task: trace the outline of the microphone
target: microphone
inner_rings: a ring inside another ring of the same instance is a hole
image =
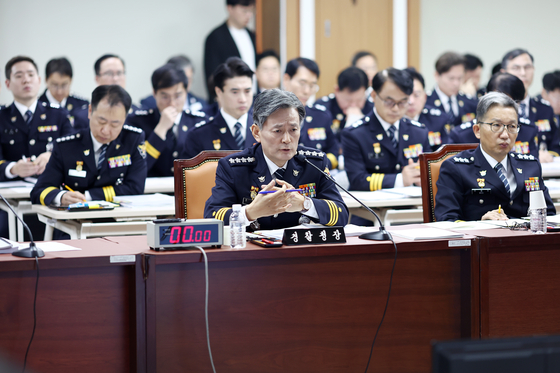
[[[33,238],[32,234],[28,226],[18,214],[14,210],[5,198],[0,194],[0,197],[26,229],[29,235],[30,239],[30,244],[28,248],[23,249],[12,252],[13,257],[14,256],[28,258],[37,258],[44,257],[44,253],[42,249],[36,247]]]
[[[328,174],[322,170],[317,166],[309,161],[303,154],[298,154],[294,157],[299,161],[307,163],[316,169],[328,179],[345,192],[367,210],[375,216],[378,221],[380,226],[379,231],[375,232],[365,233],[359,236],[359,238],[369,240],[380,240],[378,241],[391,240],[392,242],[392,236],[385,228],[379,217],[372,209],[367,206],[339,184]]]

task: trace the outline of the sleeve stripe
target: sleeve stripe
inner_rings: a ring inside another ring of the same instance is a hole
[[[147,141],[145,141],[146,148],[146,152],[153,158],[158,159],[161,153]]]
[[[336,204],[332,201],[328,200],[324,200],[327,204],[329,206],[330,214],[330,219],[328,223],[325,225],[330,226],[334,226],[338,221],[338,208]]]
[[[55,187],[48,187],[43,190],[40,195],[40,202],[42,205],[46,205],[44,200],[49,193],[54,190],[55,190],[59,189]]]
[[[370,191],[375,191],[381,189],[382,189],[382,184],[385,174],[380,174],[374,173],[367,177],[367,181],[369,181],[370,185]]]
[[[337,158],[334,154],[330,153],[326,154],[326,155],[328,159],[329,159],[331,163],[332,169],[334,169],[338,168],[338,162]]]
[[[106,201],[111,202],[113,201],[113,197],[115,196],[115,192],[113,186],[106,186],[102,188],[104,193],[105,199]]]
[[[232,209],[228,207],[226,208],[227,207],[219,209],[216,213],[215,218],[223,221],[228,210]]]

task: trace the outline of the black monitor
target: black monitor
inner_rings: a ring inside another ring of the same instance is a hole
[[[545,373],[560,372],[560,336],[545,336],[539,337],[508,338],[479,340],[463,340],[447,342],[433,342],[432,347],[432,373],[493,373],[497,372],[518,373]]]

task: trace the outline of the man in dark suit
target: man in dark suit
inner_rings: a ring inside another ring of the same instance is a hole
[[[256,142],[251,133],[252,116],[250,111],[253,99],[252,84],[253,71],[240,59],[236,57],[231,57],[217,69],[214,77],[216,94],[221,107],[216,116],[195,124],[194,128],[188,132],[181,158],[191,158],[204,150],[241,150],[251,146]]]
[[[476,137],[480,139],[480,145],[475,149],[464,151],[444,161],[441,167],[437,184],[435,215],[437,221],[476,220],[505,220],[509,217],[520,218],[527,215],[529,204],[529,192],[535,190],[543,190],[549,215],[555,214],[555,208],[542,178],[541,166],[534,156],[514,153],[510,153],[515,142],[519,130],[517,104],[508,96],[499,92],[490,92],[481,98],[477,108],[477,121],[473,128]]]
[[[75,134],[58,140],[54,147],[53,154],[44,172],[39,178],[31,193],[31,201],[35,204],[52,205],[66,205],[87,200],[103,200],[112,201],[115,195],[131,195],[143,193],[146,176],[146,154],[142,129],[124,125],[131,103],[131,98],[123,88],[117,85],[101,85],[93,91],[91,104],[89,108],[90,127]],[[68,186],[75,191],[64,190],[63,186]]]
[[[316,169],[304,161],[295,158],[296,154],[301,154],[322,170],[327,168],[328,161],[324,153],[315,149],[298,146],[300,129],[305,116],[305,108],[295,94],[277,89],[271,89],[263,92],[256,97],[254,112],[254,123],[251,128],[257,144],[241,152],[221,159],[216,172],[216,185],[212,190],[212,196],[207,200],[204,214],[205,218],[216,218],[228,223],[232,204],[243,204],[241,215],[247,225],[258,226],[262,229],[273,229],[293,226],[312,220],[321,224],[332,226],[345,226],[348,220],[348,211],[335,185]],[[303,189],[303,193],[286,191],[295,188]],[[262,191],[274,193],[259,194]]]
[[[47,88],[43,94],[39,98],[39,100],[48,104],[54,104],[66,109],[69,113],[71,122],[76,130],[80,130],[89,127],[88,112],[89,103],[87,99],[71,94],[70,91],[73,75],[72,67],[68,59],[63,57],[52,59],[47,63],[45,76],[46,80]]]
[[[204,56],[204,60],[205,74],[209,97],[209,104],[213,103],[215,96],[215,92],[210,79],[219,65],[223,63],[230,57],[239,57],[247,64],[253,72],[256,68],[256,51],[255,34],[246,27],[253,16],[255,0],[226,0],[228,15],[227,21],[215,29],[208,35],[205,41]]]

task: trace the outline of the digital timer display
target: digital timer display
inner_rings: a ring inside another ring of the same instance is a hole
[[[202,224],[197,225],[159,226],[159,235],[160,239],[159,242],[161,246],[170,245],[187,245],[185,246],[217,242],[219,237],[218,225],[214,224]]]

